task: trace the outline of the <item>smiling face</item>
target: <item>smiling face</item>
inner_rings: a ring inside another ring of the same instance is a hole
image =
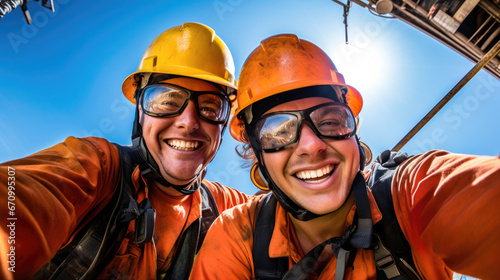
[[[325,214],[339,209],[347,199],[355,176],[359,168],[359,152],[355,136],[344,140],[320,139],[305,121],[300,129],[300,137],[298,142],[278,152],[262,152],[262,158],[269,173],[276,185],[291,199],[300,206],[316,214]],[[311,97],[284,103],[272,108],[267,113],[283,111],[303,110],[327,102],[331,102],[331,99],[320,97]]]
[[[162,176],[170,183],[177,185],[181,185],[189,183],[196,175],[202,171],[215,155],[221,143],[221,133],[223,128],[223,124],[213,124],[201,119],[197,114],[196,107],[193,101],[189,100],[187,105],[180,115],[167,117],[153,117],[145,114],[140,106],[140,121],[142,128],[144,138],[149,151],[158,165]],[[173,78],[162,82],[164,82],[176,85],[195,91],[207,91],[220,92],[215,86],[207,82],[189,78]]]

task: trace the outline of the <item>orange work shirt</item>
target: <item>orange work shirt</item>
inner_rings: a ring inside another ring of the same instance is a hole
[[[402,229],[412,247],[413,257],[419,272],[426,279],[452,279],[453,271],[485,279],[496,279],[500,273],[500,266],[496,264],[500,250],[500,239],[498,235],[500,228],[500,219],[496,216],[500,210],[500,159],[493,157],[452,154],[444,151],[431,151],[427,153],[412,157],[399,166],[392,181],[392,189],[395,211]],[[245,203],[226,211],[214,222],[196,259],[190,279],[255,279],[252,251],[253,235],[258,207],[264,196],[257,196]],[[290,268],[304,256],[288,213],[277,204],[275,226],[269,248],[269,257],[288,257]],[[376,269],[372,250],[358,249],[352,268],[346,268],[345,279],[355,279],[359,280],[376,279]],[[336,259],[333,257],[324,268],[318,279],[335,279]],[[381,214],[370,191],[368,191],[373,223],[380,221]],[[352,222],[356,208],[354,204],[344,224],[348,227]]]
[[[12,217],[16,218],[14,231],[2,226],[0,230],[1,243],[6,243],[12,235],[15,243],[1,246],[1,274],[7,279],[30,279],[37,270],[54,256],[59,249],[70,241],[74,234],[101,211],[111,199],[119,182],[120,162],[117,148],[105,139],[92,137],[84,138],[69,137],[62,143],[24,158],[0,164],[0,198],[5,206],[0,209],[0,220],[5,221]],[[135,169],[132,176],[132,181],[136,189],[136,198],[139,203],[147,196],[151,201],[152,206],[157,212],[153,242],[142,244],[134,244],[134,220],[130,223],[128,231],[117,253],[103,272],[99,275],[98,279],[156,279],[158,271],[166,271],[175,252],[177,239],[201,214],[201,202],[200,191],[188,196],[173,197],[164,193],[157,187],[140,176],[139,168]],[[213,182],[204,181],[212,193],[220,212],[248,200],[248,196],[235,190]],[[9,253],[12,245],[15,251],[15,273],[9,272]],[[8,197],[13,197],[15,208],[13,215],[8,212]],[[15,180],[15,188],[9,196],[8,182]],[[140,188],[139,180],[144,180],[146,188]]]

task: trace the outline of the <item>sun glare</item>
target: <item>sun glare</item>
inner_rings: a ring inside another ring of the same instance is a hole
[[[381,88],[389,82],[388,68],[391,64],[389,61],[387,51],[383,48],[377,46],[373,46],[369,48],[360,49],[355,46],[345,45],[344,54],[336,65],[338,69],[343,75],[347,84],[351,85],[363,92],[373,91],[374,89]]]

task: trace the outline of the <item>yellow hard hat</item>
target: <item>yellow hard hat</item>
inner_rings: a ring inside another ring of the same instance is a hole
[[[161,34],[150,44],[142,58],[137,71],[128,76],[124,81],[122,85],[122,90],[126,98],[130,101],[135,104],[134,94],[140,80],[138,73],[153,73],[179,75],[203,80],[226,86],[236,90],[236,82],[234,74],[235,68],[232,56],[228,48],[221,38],[216,35],[213,29],[203,24],[191,22],[187,22],[182,25],[171,28],[165,31]]]
[[[237,104],[230,126],[231,135],[240,142],[245,142],[241,135],[244,130],[243,120],[238,118],[238,114],[245,108],[258,101],[277,94],[300,88],[322,85],[331,85],[343,87],[346,91],[345,100],[355,117],[361,110],[363,102],[360,93],[354,88],[346,84],[342,74],[340,74],[327,54],[317,46],[292,34],[280,34],[265,39],[249,56],[242,67],[239,78]]]

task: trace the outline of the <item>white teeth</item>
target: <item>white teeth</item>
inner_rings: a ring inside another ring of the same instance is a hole
[[[199,142],[197,141],[191,141],[173,140],[169,140],[168,143],[168,145],[174,148],[174,149],[187,151],[191,150],[195,150],[199,146]]]
[[[317,173],[317,177],[319,177],[323,176],[323,171],[321,170],[319,170],[315,173]]]
[[[322,168],[317,170],[304,171],[301,171],[296,173],[296,177],[302,180],[318,178],[330,173],[333,169],[333,167],[332,165],[328,165]]]

